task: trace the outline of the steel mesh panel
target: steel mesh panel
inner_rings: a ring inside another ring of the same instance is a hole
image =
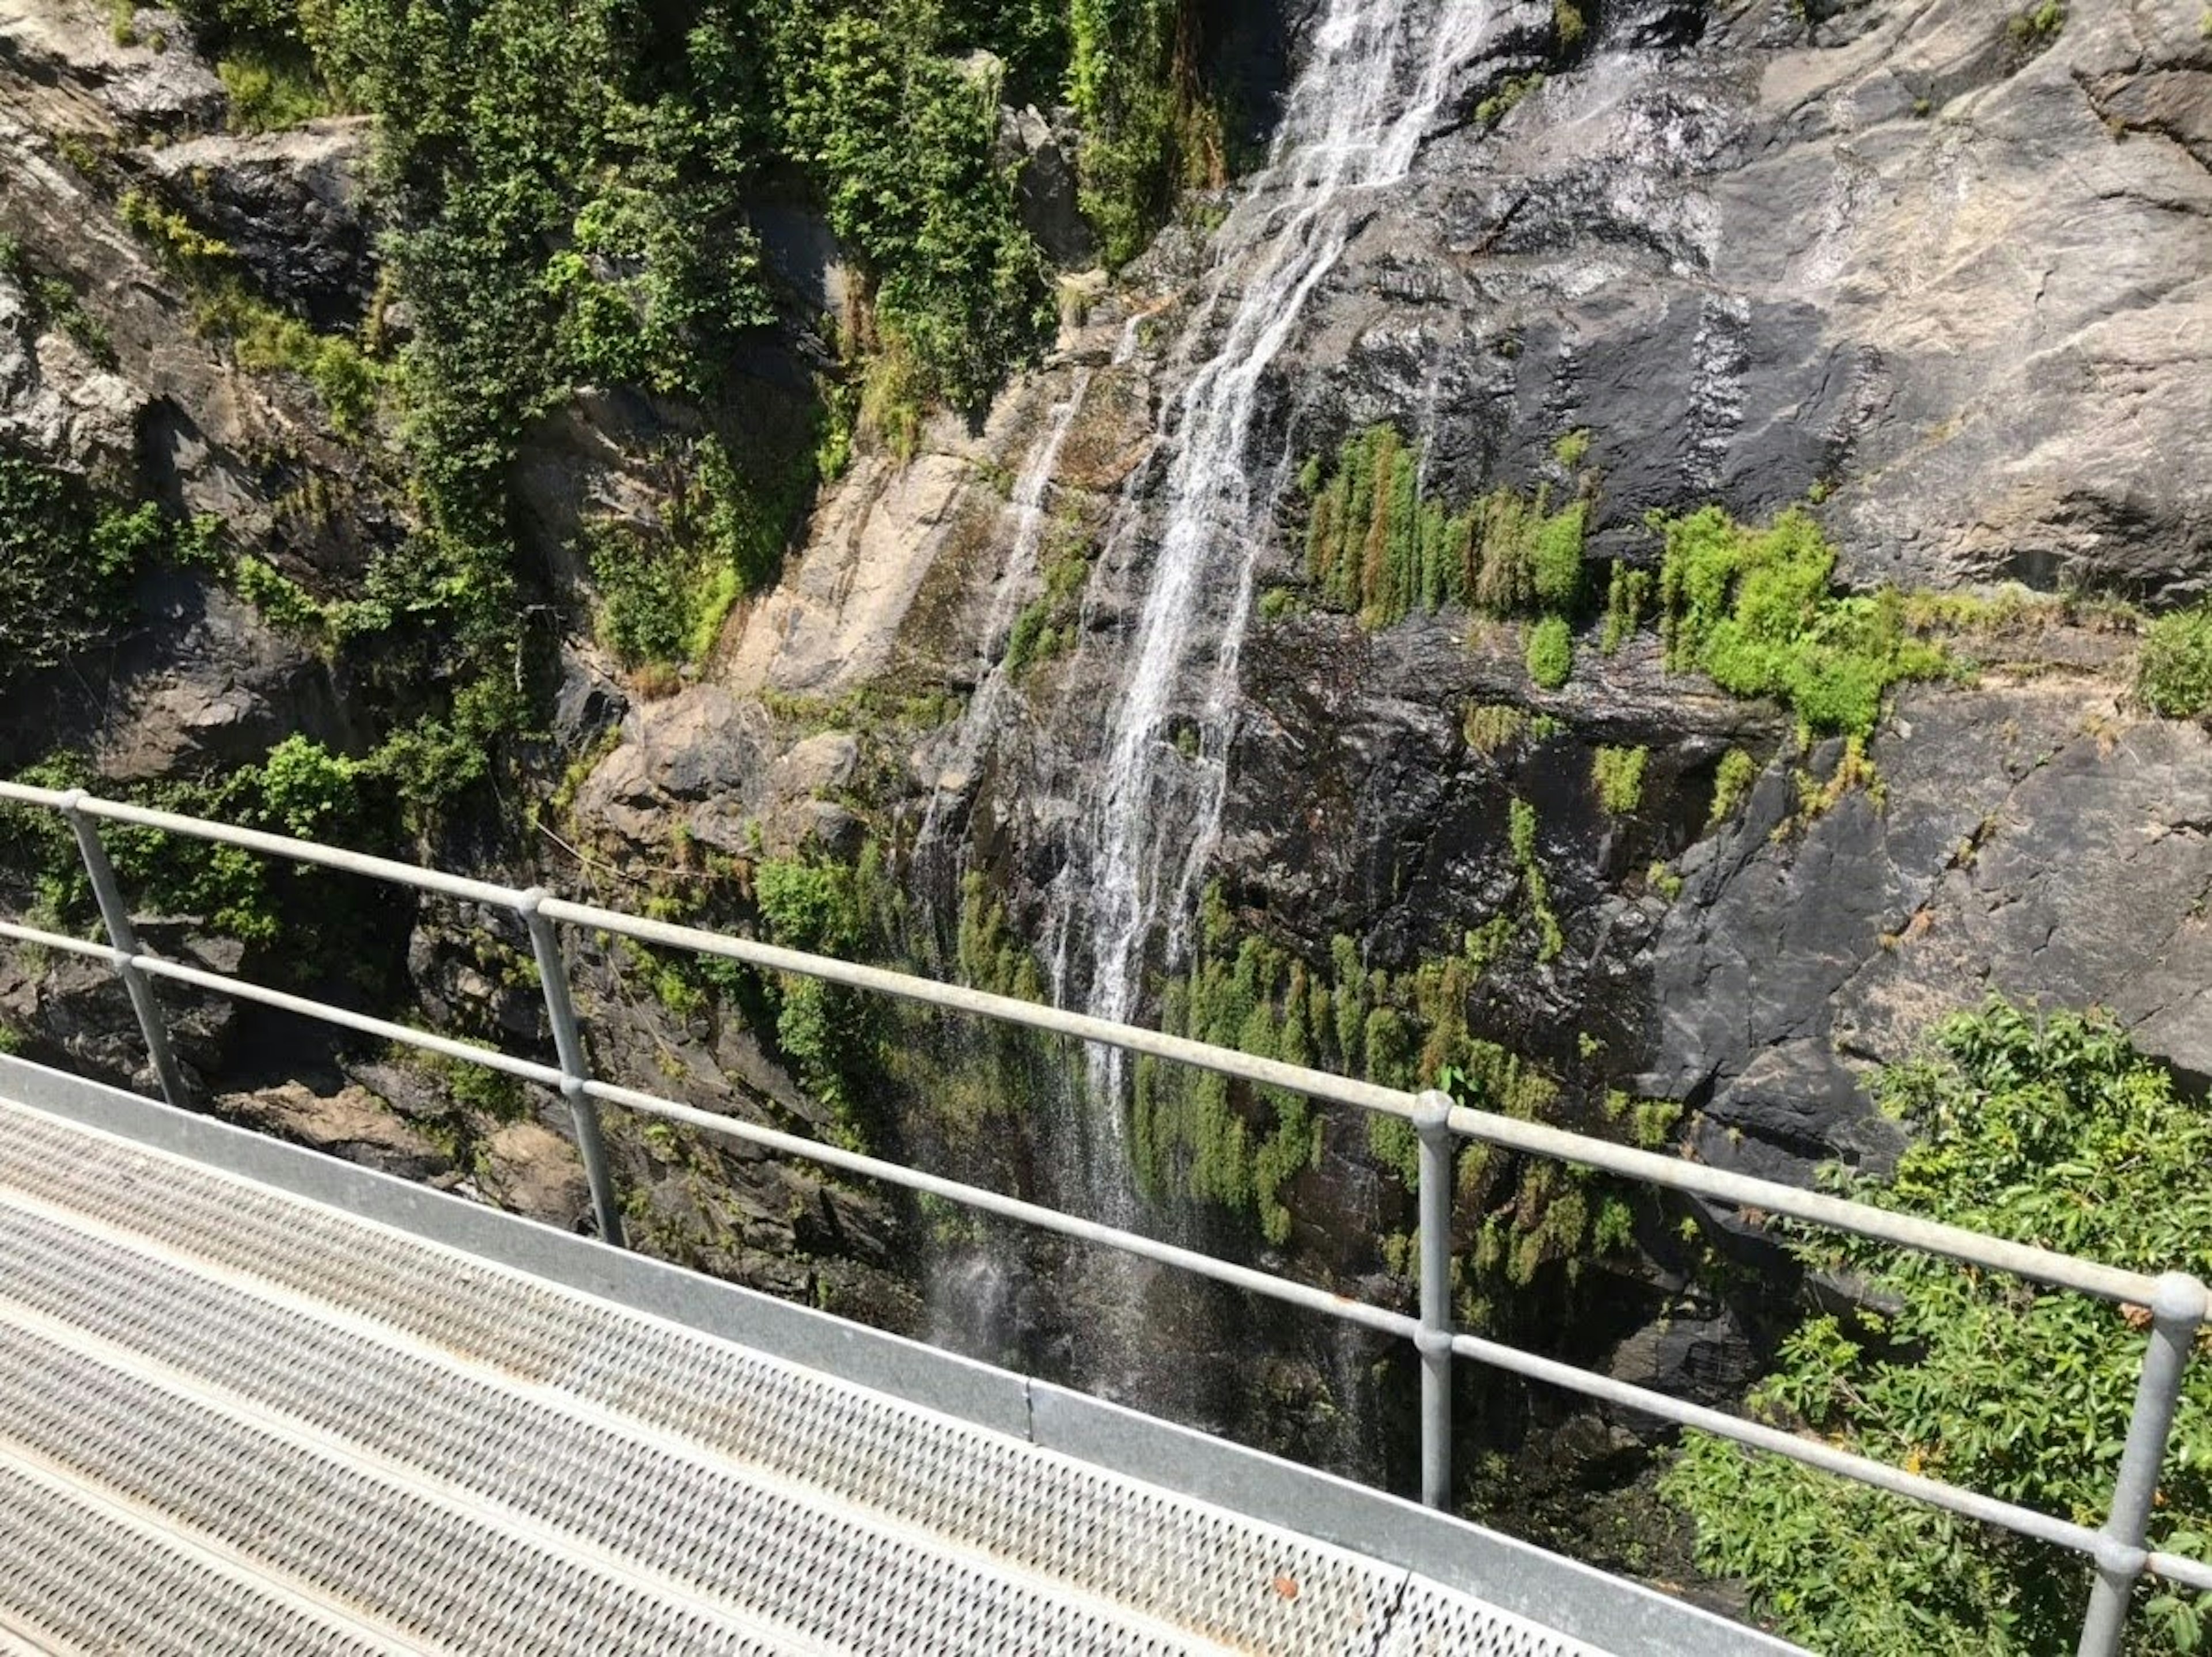
[[[643,1442],[579,1416],[559,1398],[521,1398],[443,1363],[409,1356],[275,1305],[244,1298],[177,1269],[33,1217],[0,1210],[0,1255],[10,1259],[5,1297],[304,1423],[331,1442],[353,1444],[740,1603],[819,1638],[848,1640],[856,1624],[879,1622],[897,1631],[897,1650],[983,1650],[1007,1628],[1048,1630],[1055,1650],[1135,1654],[1166,1648],[1078,1607],[901,1538],[842,1504],[759,1487],[727,1464]]]
[[[371,1225],[134,1146],[101,1144],[102,1166],[88,1167],[76,1131],[31,1116],[44,1129],[0,1143],[0,1178],[105,1222],[404,1330],[416,1338],[531,1379],[548,1380],[757,1466],[799,1478],[1207,1638],[1285,1654],[1370,1648],[1401,1577],[1371,1563],[1149,1490],[1099,1471]]]
[[[135,1376],[100,1364],[18,1326],[0,1346],[0,1435],[125,1500],[160,1510],[179,1526],[259,1557],[337,1602],[374,1605],[410,1635],[462,1652],[495,1654],[701,1651],[751,1657],[807,1648],[799,1642],[758,1641],[725,1619],[660,1600],[612,1572],[595,1572],[482,1517],[427,1501],[410,1490],[160,1390]]]
[[[1416,1577],[1410,1582],[1377,1657],[1595,1657],[1589,1648],[1474,1599]]]
[[[1584,1650],[1440,1589],[1407,1594],[1407,1574],[430,1243],[33,1113],[6,1108],[0,1158],[0,1429],[129,1499],[156,1502],[190,1527],[269,1557],[338,1599],[406,1607],[410,1636],[471,1652],[665,1650],[1161,1654],[1218,1644],[1276,1654],[1441,1651],[1572,1657]]]
[[[0,1465],[0,1581],[6,1585],[0,1623],[42,1644],[161,1657],[372,1657],[388,1649],[261,1593],[252,1582],[192,1557],[187,1552],[5,1465]]]

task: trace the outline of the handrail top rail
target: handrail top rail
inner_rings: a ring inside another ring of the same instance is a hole
[[[1458,1136],[1597,1170],[1747,1211],[1782,1216],[2004,1272],[2115,1302],[2212,1321],[2212,1291],[2180,1272],[2151,1275],[1758,1176],[1742,1174],[1459,1103],[1439,1091],[1415,1092],[1358,1080],[1005,995],[559,898],[541,887],[520,889],[328,845],[65,791],[0,780],[0,800],[169,832],[257,853],[584,927],[1032,1029],[1056,1036],[1098,1043],[1418,1124],[1438,1119]],[[535,1077],[540,1067],[515,1060],[495,1066]]]

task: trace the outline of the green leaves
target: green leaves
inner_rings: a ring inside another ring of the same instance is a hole
[[[1826,1233],[1799,1246],[1808,1268],[1857,1285],[1856,1299],[1887,1313],[1813,1319],[1784,1342],[1776,1372],[1753,1396],[1754,1409],[1876,1458],[2092,1526],[2103,1521],[2144,1344],[2121,1308]],[[1882,1073],[1877,1097],[1916,1134],[1890,1183],[1848,1182],[1854,1197],[2141,1271],[2212,1272],[2212,1121],[2104,1015],[2034,1017],[1995,998],[1939,1026],[1924,1056]],[[1783,1631],[1840,1657],[1917,1650],[2026,1654],[2070,1650],[2087,1577],[2078,1557],[1966,1524],[1692,1434],[1667,1478],[1668,1493],[1697,1518],[1701,1562],[1718,1573],[1744,1576]],[[2154,1545],[2190,1551],[2212,1524],[2212,1364],[2192,1366],[2153,1523]],[[2203,1609],[2191,1595],[2143,1592],[2130,1651],[2190,1651],[2201,1642]]]

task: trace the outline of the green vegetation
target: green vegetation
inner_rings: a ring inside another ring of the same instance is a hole
[[[186,216],[139,190],[129,189],[118,200],[123,222],[143,238],[191,294],[195,327],[204,335],[231,339],[240,366],[254,372],[291,371],[313,383],[330,412],[333,428],[343,435],[358,436],[365,430],[375,405],[380,372],[353,341],[340,336],[319,334],[301,319],[271,305],[252,289],[230,246],[195,228]]]
[[[1588,33],[1588,21],[1577,0],[1553,0],[1553,18],[1554,37],[1559,50],[1564,53],[1571,54],[1579,47]]]
[[[76,291],[66,280],[33,270],[19,240],[0,231],[0,276],[15,283],[24,292],[33,328],[57,327],[100,366],[112,370],[117,364],[112,342],[105,328],[86,311]]]
[[[1651,571],[1616,561],[1613,568],[1608,583],[1607,607],[1600,642],[1601,653],[1609,658],[1638,629],[1652,593],[1653,578]]]
[[[2040,0],[2040,3],[2013,15],[2006,24],[2006,37],[2018,61],[2023,61],[2041,53],[2055,43],[2064,27],[2068,14],[2064,0]]]
[[[1475,119],[1480,125],[1492,126],[1498,123],[1528,96],[1541,88],[1547,78],[1542,70],[1534,70],[1522,76],[1507,78],[1496,92],[1480,100],[1475,108]]]
[[[1152,231],[1164,220],[1177,188],[1215,188],[1226,181],[1231,160],[1220,106],[1200,85],[1194,49],[1202,28],[1199,9],[1186,0],[1071,0],[1066,8],[1069,54],[1066,89],[1085,134],[1079,158],[1080,205],[1100,239],[1107,264],[1118,267],[1139,252]]]
[[[1567,622],[1562,617],[1547,615],[1530,628],[1525,648],[1525,665],[1532,681],[1540,689],[1554,691],[1563,687],[1571,676],[1573,659],[1572,632]]]
[[[2212,709],[2212,603],[2159,617],[2147,628],[2137,665],[2136,695],[2154,713],[2172,719],[2194,719]]]
[[[113,633],[128,618],[130,583],[141,568],[173,552],[181,531],[151,502],[130,507],[98,497],[87,485],[68,475],[0,451],[0,636],[7,644],[0,660],[0,683],[18,673],[58,665],[74,652]]]
[[[137,827],[106,825],[101,835],[118,872],[142,912],[202,917],[212,929],[249,944],[272,944],[281,932],[301,944],[285,952],[284,968],[301,973],[321,956],[325,941],[344,938],[350,899],[316,871],[265,861],[246,852]],[[377,836],[360,796],[361,762],[329,752],[304,737],[293,736],[273,750],[260,764],[238,767],[204,780],[178,780],[125,791],[125,798],[154,808],[216,818],[272,832],[356,845]],[[21,808],[0,808],[0,871],[32,892],[40,911],[58,925],[82,926],[97,914],[72,834],[57,815]],[[94,779],[80,756],[58,754],[18,774],[16,780],[48,788],[88,787]]]
[[[1732,749],[1723,755],[1716,770],[1714,791],[1708,818],[1709,825],[1717,825],[1732,817],[1746,801],[1761,768],[1756,759],[1741,749]]]
[[[1463,712],[1462,733],[1470,750],[1490,756],[1511,746],[1522,737],[1530,720],[1526,711],[1510,703],[1470,703]]]
[[[1912,637],[1905,623],[1902,599],[1891,589],[1872,596],[1835,597],[1829,592],[1835,553],[1809,516],[1792,508],[1763,530],[1740,525],[1720,508],[1711,506],[1685,518],[1654,519],[1666,541],[1660,581],[1661,624],[1669,671],[1700,670],[1734,695],[1773,696],[1788,705],[1803,726],[1814,731],[1868,736],[1879,716],[1883,693],[1894,683],[1942,676],[1949,667],[1941,649]]]
[[[850,1144],[861,1143],[866,1079],[872,1072],[878,1037],[873,998],[801,974],[781,974],[772,997],[776,1041],[802,1083],[832,1108]],[[865,943],[867,930],[860,873],[853,866],[827,861],[796,859],[764,860],[753,870],[753,884],[760,915],[770,941],[789,948],[853,958]]]
[[[1856,1314],[1813,1316],[1784,1344],[1778,1369],[1753,1395],[1756,1413],[1864,1454],[2090,1525],[2102,1520],[2135,1389],[2143,1344],[2121,1308],[1949,1263],[1826,1235],[1799,1250],[1814,1272],[1860,1284]],[[2212,1193],[2202,1176],[2212,1151],[2212,1120],[2105,1015],[2032,1017],[1997,999],[1938,1026],[1926,1056],[1883,1073],[1877,1096],[1915,1134],[1890,1183],[1844,1182],[1859,1199],[2138,1271],[2212,1270]],[[1785,1635],[1839,1657],[1887,1657],[1899,1652],[2024,1657],[2072,1648],[2089,1572],[2080,1557],[1692,1433],[1665,1482],[1668,1495],[1695,1517],[1704,1567],[1749,1582],[1759,1608]],[[2203,1555],[2212,1530],[2212,1366],[2193,1363],[2151,1521],[2152,1545]],[[2197,1595],[2141,1588],[2130,1651],[2201,1650],[2208,1609]]]
[[[1648,748],[1638,746],[1631,748],[1601,746],[1595,755],[1593,774],[1601,804],[1607,812],[1619,816],[1634,812],[1641,803],[1644,774],[1649,756]]]
[[[1052,527],[1043,554],[1044,589],[1018,616],[1011,630],[1003,660],[1006,672],[1018,680],[1034,666],[1072,647],[1077,640],[1081,599],[1097,549],[1077,515],[1063,515]]]
[[[1564,933],[1550,903],[1548,885],[1537,857],[1536,841],[1538,823],[1534,806],[1516,797],[1511,800],[1509,810],[1509,847],[1522,880],[1522,892],[1538,931],[1539,944],[1535,957],[1540,965],[1556,959],[1565,950]]]
[[[227,122],[233,132],[251,133],[282,130],[337,112],[342,107],[319,81],[303,52],[271,52],[252,46],[242,46],[218,60],[217,70],[228,96]]]
[[[1310,461],[1299,480],[1310,501],[1307,533],[1307,568],[1327,605],[1358,614],[1368,628],[1389,627],[1418,610],[1431,612],[1457,602],[1492,614],[1571,610],[1581,600],[1583,545],[1589,502],[1580,495],[1554,510],[1549,484],[1540,485],[1531,498],[1501,488],[1455,514],[1443,500],[1421,491],[1419,455],[1387,422],[1365,428],[1346,441],[1331,469]],[[1579,455],[1570,436],[1560,449]]]

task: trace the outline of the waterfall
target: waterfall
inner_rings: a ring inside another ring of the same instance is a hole
[[[1071,938],[1088,938],[1087,1009],[1102,1017],[1125,1020],[1136,1012],[1149,941],[1164,927],[1170,961],[1182,954],[1197,884],[1218,833],[1237,705],[1238,664],[1270,508],[1287,470],[1288,456],[1275,456],[1255,479],[1253,447],[1264,379],[1359,222],[1370,191],[1404,179],[1450,93],[1455,72],[1477,53],[1488,0],[1332,0],[1291,91],[1270,166],[1216,234],[1212,288],[1185,333],[1182,349],[1197,364],[1164,421],[1158,499],[1125,502],[1125,518],[1158,523],[1156,551],[1133,637],[1117,645],[1127,662],[1124,691],[1112,714],[1076,843],[1054,885],[1048,936],[1064,998]],[[1121,1162],[1122,1058],[1118,1050],[1092,1052],[1092,1091],[1107,1134]],[[1188,737],[1170,741],[1171,710],[1194,709]]]

